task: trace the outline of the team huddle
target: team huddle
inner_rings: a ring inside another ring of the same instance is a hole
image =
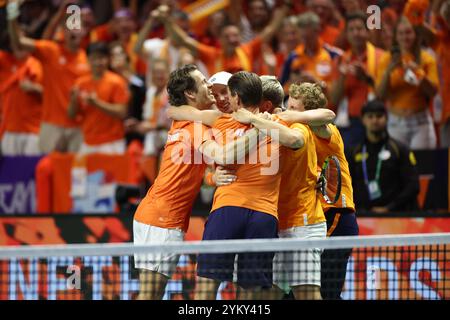
[[[194,201],[203,181],[216,186],[211,212],[205,225],[203,240],[293,238],[321,239],[336,232],[340,224],[357,230],[351,182],[342,139],[336,127],[331,124],[336,115],[327,108],[327,100],[319,85],[310,83],[294,84],[290,85],[287,109],[283,111],[284,90],[276,78],[243,71],[232,74],[220,72],[208,79],[193,65],[186,65],[171,73],[167,89],[171,106],[168,113],[173,122],[162,157],[158,176],[134,215],[134,244],[163,244],[184,239]],[[310,249],[299,252],[269,253],[211,254],[199,254],[197,261],[197,285],[194,299],[215,299],[220,283],[224,281],[235,281],[238,288],[237,295],[238,299],[278,299],[290,291],[296,299],[339,298],[345,277],[346,265],[350,252],[344,252],[343,266],[334,266],[332,270],[338,270],[338,275],[324,275],[324,263],[321,249]],[[172,254],[135,255],[135,265],[140,271],[141,285],[139,299],[162,299],[167,281],[175,271],[180,256]],[[337,157],[341,165],[342,177],[341,195],[335,204],[327,204],[317,191],[318,170],[329,155]],[[321,280],[328,276],[333,279],[325,293]]]

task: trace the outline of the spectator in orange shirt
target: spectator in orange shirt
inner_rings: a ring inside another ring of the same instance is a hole
[[[1,146],[0,153],[5,156],[16,156],[25,155],[29,156],[41,154],[39,147],[39,129],[42,113],[42,68],[40,62],[25,52],[15,49],[9,51],[0,51],[0,99],[1,113],[0,130]]]
[[[298,17],[297,22],[299,29],[302,42],[289,56],[283,67],[283,73],[281,77],[281,83],[287,88],[291,83],[304,82],[323,82],[322,86],[327,86],[330,82],[332,78],[332,57],[329,51],[324,48],[323,43],[319,38],[320,26],[320,19],[314,12],[305,12]]]
[[[439,87],[439,81],[436,61],[433,56],[421,48],[420,40],[414,27],[406,17],[402,15],[396,27],[395,43],[391,51],[384,54],[378,67],[380,71],[377,78],[377,96],[387,102],[389,115],[388,120],[388,130],[390,135],[412,149],[435,149],[437,142],[436,134],[429,108]]]
[[[330,45],[335,45],[336,38],[337,40],[343,28],[343,23],[336,18],[337,9],[334,4],[331,0],[306,0],[307,8],[311,11],[315,13],[319,16],[321,24],[320,35],[321,40],[326,43]]]
[[[277,35],[278,45],[277,51],[275,53],[277,61],[277,69],[275,73],[277,75],[281,75],[283,65],[288,58],[289,54],[294,51],[297,46],[300,45],[301,39],[299,29],[297,25],[297,16],[290,16],[283,20],[282,26]]]
[[[351,147],[362,141],[365,131],[362,123],[360,117],[362,107],[366,102],[375,98],[375,82],[378,71],[377,65],[379,64],[383,51],[372,45],[369,41],[369,33],[366,22],[367,16],[362,12],[358,12],[350,15],[346,17],[346,23],[345,32],[347,39],[350,44],[350,49],[345,52],[338,60],[334,67],[334,72],[337,76],[332,85],[330,93],[330,99],[331,107],[337,109],[337,115],[336,124],[339,128],[343,138],[346,148]]]
[[[184,31],[175,24],[173,20],[168,14],[168,10],[166,6],[160,6],[158,10],[159,12],[159,19],[164,22],[165,26],[173,39],[179,41],[185,46],[193,52],[194,56],[199,57],[201,61],[205,63],[209,73],[213,74],[220,71],[226,71],[232,73],[242,70],[246,70],[263,71],[261,70],[255,70],[255,66],[253,63],[260,56],[262,44],[272,38],[272,37],[281,25],[283,19],[290,8],[286,3],[282,8],[278,8],[271,23],[256,37],[250,43],[241,44],[241,39],[240,32],[237,26],[233,25],[226,26],[222,29],[221,40],[221,47],[220,49],[204,45],[192,38]]]
[[[117,42],[114,42],[109,45],[110,57],[110,66],[111,70],[121,76],[129,85],[130,97],[128,105],[128,116],[131,118],[142,119],[142,112],[146,94],[146,86],[144,77],[138,75],[132,70],[129,57],[125,49],[121,43]],[[139,134],[138,136],[140,140]]]
[[[154,59],[152,65],[152,83],[148,88],[146,94],[146,99],[143,106],[142,121],[135,119],[127,119],[127,129],[144,135],[144,146],[142,164],[145,174],[148,180],[153,183],[157,174],[159,157],[164,147],[167,137],[167,133],[171,125],[171,121],[167,116],[167,108],[169,105],[167,90],[167,84],[169,77],[169,66],[167,60],[161,59]]]
[[[124,154],[125,150],[124,130],[123,119],[127,113],[127,105],[129,97],[128,87],[126,81],[118,75],[112,72],[108,71],[109,61],[109,50],[107,45],[103,43],[94,43],[90,44],[87,51],[91,68],[91,74],[81,77],[76,81],[72,90],[68,113],[70,118],[75,118],[77,114],[81,115],[81,124],[83,135],[83,143],[80,150],[81,154],[101,153],[110,154]]]
[[[77,152],[82,140],[78,122],[69,118],[67,114],[67,108],[69,103],[70,91],[75,80],[89,71],[85,52],[80,47],[81,41],[84,35],[84,29],[64,28],[64,43],[59,43],[48,40],[33,40],[21,34],[16,20],[20,13],[19,2],[15,1],[10,1],[7,6],[8,16],[8,28],[12,44],[30,53],[41,62],[43,70],[43,111],[39,140],[40,148],[43,153],[48,153],[56,150],[66,152]]]
[[[221,44],[220,41],[220,37],[221,31],[224,26],[228,24],[228,17],[225,11],[221,10],[216,12],[215,12],[208,17],[208,21],[207,28],[204,35],[200,36],[198,40],[202,43],[209,46],[220,48]]]
[[[183,54],[185,49],[180,43],[171,39],[166,31],[166,39],[155,38],[147,39],[152,29],[158,21],[159,13],[159,9],[154,9],[149,15],[144,25],[139,32],[134,47],[134,53],[147,62],[147,66],[146,79],[149,84],[152,78],[151,70],[152,59],[163,59],[168,61],[170,67],[169,71],[172,71],[185,64],[189,64],[182,59],[185,55]],[[188,15],[182,11],[175,11],[171,13],[174,21],[179,27],[187,33],[189,33],[190,24]],[[209,74],[205,65],[197,59],[195,63],[201,72],[206,76]]]
[[[69,0],[64,0],[60,5],[58,10],[50,21],[47,25],[42,35],[42,39],[50,40],[63,41],[64,34],[61,28],[65,28],[63,23],[67,16],[67,8],[75,1]],[[95,18],[92,10],[89,6],[85,5],[81,7],[80,15],[81,19],[81,23],[85,31],[85,34],[82,40],[81,45],[82,49],[86,49],[90,42],[90,35],[95,25]]]

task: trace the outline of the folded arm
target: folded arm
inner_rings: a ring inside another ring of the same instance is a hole
[[[303,112],[288,110],[277,115],[280,119],[290,124],[295,123],[299,123],[306,124],[313,127],[320,126],[333,122],[336,116],[334,112],[331,110],[323,108],[319,108],[319,109],[303,111]]]
[[[170,119],[180,121],[193,121],[200,122],[203,124],[211,127],[218,118],[224,114],[220,111],[214,110],[199,110],[191,106],[187,105],[183,105],[178,107],[170,106],[167,111],[167,115]]]
[[[304,143],[304,138],[302,133],[296,130],[290,128],[280,123],[270,120],[263,119],[257,116],[252,118],[251,124],[255,127],[259,129],[263,133],[269,136],[273,139],[277,141],[284,146],[294,149],[299,149],[303,147]]]
[[[238,160],[242,159],[257,145],[258,141],[258,129],[254,128],[247,131],[243,136],[224,145],[219,145],[215,140],[209,140],[205,142],[199,147],[199,151],[207,157],[213,160],[216,164],[221,165],[230,165],[237,164]]]

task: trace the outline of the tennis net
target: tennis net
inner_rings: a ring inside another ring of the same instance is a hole
[[[0,300],[128,300],[149,297],[146,291],[156,292],[159,287],[163,300],[183,300],[202,299],[233,300],[237,298],[260,299],[284,299],[301,298],[297,290],[301,288],[317,288],[314,284],[321,285],[321,297],[327,299],[368,300],[383,299],[403,300],[428,299],[450,299],[450,234],[432,234],[339,237],[316,240],[289,239],[233,240],[173,243],[164,245],[98,244],[0,247]],[[155,266],[159,272],[172,275],[166,283],[160,281],[160,275],[147,270]],[[277,290],[269,289],[274,281],[277,285]],[[206,281],[205,277],[218,279],[216,282]],[[321,257],[321,262],[314,261],[314,255]],[[197,271],[204,277],[198,279]],[[140,269],[135,268],[137,262]]]

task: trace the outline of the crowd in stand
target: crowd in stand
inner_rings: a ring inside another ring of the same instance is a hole
[[[286,1],[265,0],[235,1],[109,1],[21,1],[0,1],[0,131],[2,155],[40,155],[54,151],[65,152],[124,154],[132,141],[142,142],[144,171],[151,182],[155,177],[159,155],[165,143],[167,131],[171,123],[166,114],[168,99],[166,87],[170,72],[182,65],[194,63],[207,78],[220,71],[234,73],[240,70],[252,71],[260,75],[276,75],[287,93],[290,83],[318,82],[327,94],[330,108],[337,113],[336,124],[340,130],[347,149],[364,141],[365,130],[361,120],[361,109],[369,101],[377,98],[386,102],[389,135],[414,150],[423,149],[448,148],[450,144],[450,0],[308,0]],[[77,12],[69,10],[72,4],[79,5],[81,24],[77,25]],[[170,7],[169,15],[161,15],[161,3]]]

